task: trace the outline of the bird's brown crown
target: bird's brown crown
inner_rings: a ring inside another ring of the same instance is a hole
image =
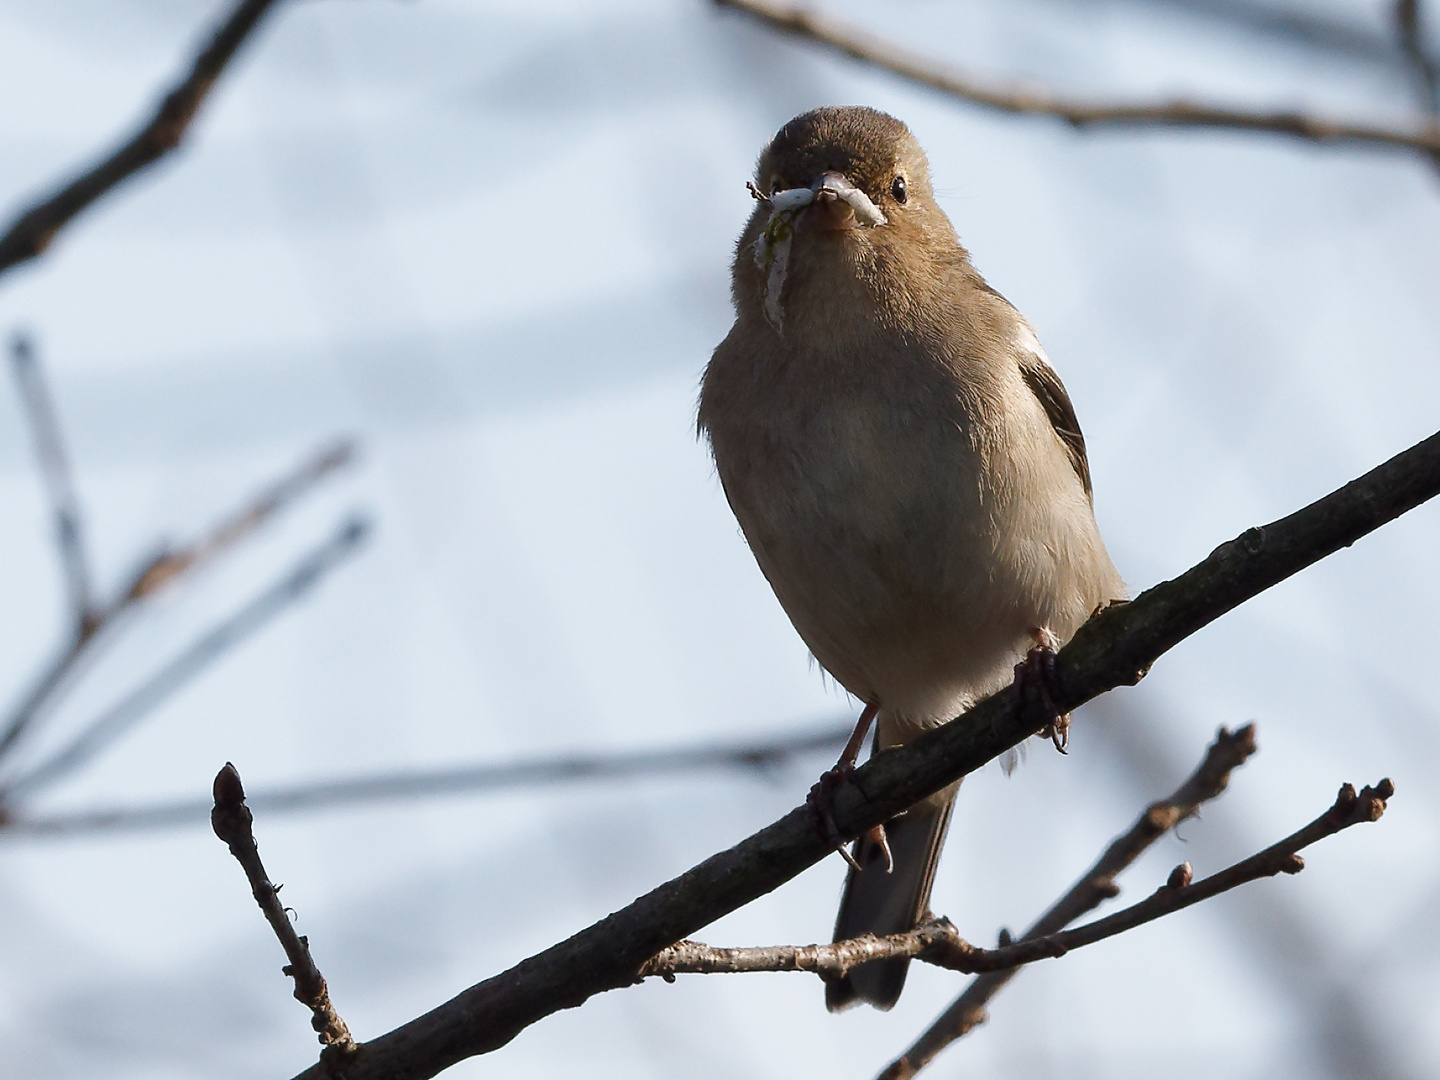
[[[832,106],[814,109],[791,120],[775,136],[762,153],[757,166],[757,184],[767,193],[782,189],[808,187],[818,176],[830,171],[841,173],[878,205],[889,200],[896,175],[903,175],[908,185],[929,188],[923,153],[904,123],[883,112],[865,106]]]

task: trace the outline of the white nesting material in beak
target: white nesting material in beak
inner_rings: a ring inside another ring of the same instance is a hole
[[[774,193],[769,197],[768,201],[774,213],[794,212],[814,202],[816,197],[816,192],[812,189],[807,187],[782,190]]]
[[[887,220],[885,216],[867,195],[842,175],[832,172],[824,175],[814,190],[816,198],[823,191],[833,193],[836,197],[850,206],[858,222],[862,225],[871,227],[886,224]]]
[[[781,297],[794,231],[794,219],[802,210],[816,202],[823,190],[849,205],[859,225],[871,227],[886,224],[886,217],[863,192],[838,173],[831,172],[826,174],[812,187],[787,189],[775,192],[767,198],[754,193],[771,208],[771,217],[755,244],[756,265],[767,272],[763,309],[767,319],[778,332],[783,332],[783,312]]]

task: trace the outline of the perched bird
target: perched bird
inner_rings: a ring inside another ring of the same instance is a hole
[[[846,753],[828,778],[830,793],[852,767],[873,717],[877,752],[905,743],[1029,672],[1045,702],[1054,653],[1094,611],[1125,592],[1096,527],[1084,441],[1068,396],[1027,321],[981,278],[934,198],[925,154],[902,122],[867,107],[829,107],[805,113],[785,125],[762,152],[751,189],[758,203],[739,241],[733,267],[734,325],[705,370],[698,412],[724,491],[755,557],[789,618],[821,666],[866,706]],[[834,939],[907,931],[923,918],[955,794],[954,786],[918,804],[854,845]],[[898,1000],[908,960],[867,963],[826,989],[832,1012],[861,999],[885,1010]],[[822,827],[834,832],[823,782],[812,795]],[[1051,734],[1062,749],[1068,717],[1056,717]]]

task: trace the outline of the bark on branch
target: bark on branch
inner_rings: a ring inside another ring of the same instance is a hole
[[[1440,155],[1440,126],[1430,117],[1424,126],[1409,131],[1379,125],[1348,122],[1293,110],[1256,111],[1212,106],[1184,100],[1154,103],[1101,103],[1069,98],[1044,88],[983,79],[887,41],[841,19],[807,9],[761,0],[714,0],[718,6],[739,11],[781,31],[797,35],[956,98],[1009,113],[1052,116],[1077,127],[1106,126],[1184,127],[1254,131],[1285,135],[1322,143],[1364,144]]]
[[[725,914],[770,891],[832,853],[802,806],[729,850],[716,855],[572,937],[467,990],[441,1006],[360,1047],[347,1066],[347,1080],[416,1080],[434,1075],[465,1058],[497,1049],[545,1015],[581,1004],[594,994],[631,984],[649,958]],[[1093,618],[1058,655],[1059,709],[1070,710],[1116,686],[1132,684],[1168,649],[1241,603],[1440,493],[1440,437],[1438,433],[1297,513],[1224,543],[1193,569]],[[1040,732],[1045,719],[1016,708],[1007,690],[990,697],[953,722],[871,760],[834,796],[834,818],[841,835],[853,838]],[[325,1075],[319,1064],[300,1076],[318,1080]]]

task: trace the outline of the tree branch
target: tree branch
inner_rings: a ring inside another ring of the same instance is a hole
[[[662,951],[641,966],[638,977],[660,976],[670,981],[679,973],[812,972],[827,980],[839,978],[863,963],[906,956],[966,974],[1014,970],[1016,966],[1065,955],[1069,951],[1113,937],[1262,877],[1298,873],[1305,865],[1297,852],[1356,823],[1378,821],[1395,789],[1387,778],[1357,794],[1351,784],[1342,785],[1335,803],[1307,826],[1261,852],[1199,882],[1193,882],[1189,862],[1176,867],[1166,884],[1145,900],[1080,928],[982,950],[961,938],[947,919],[933,919],[911,931],[881,937],[871,934],[827,945],[721,948],[684,940]],[[886,1078],[914,1075],[886,1072]]]
[[[1244,763],[1256,750],[1254,724],[1248,724],[1233,733],[1222,727],[1196,771],[1167,799],[1152,804],[1123,835],[1117,838],[1085,874],[1019,938],[1022,943],[1056,934],[1078,918],[1120,892],[1114,879],[1164,834],[1197,813],[1202,804],[1221,795],[1227,788],[1231,771]],[[986,1020],[986,1004],[1010,981],[1018,968],[980,974],[913,1045],[881,1074],[881,1080],[905,1080],[934,1059],[943,1049]]]
[[[216,524],[200,539],[178,550],[161,552],[146,563],[123,593],[123,600],[132,601],[153,594],[188,572],[218,556],[257,530],[332,473],[351,464],[356,448],[353,438],[341,438],[315,453],[290,472],[269,485],[249,502]]]
[[[767,743],[645,751],[627,754],[575,756],[502,764],[485,764],[459,768],[406,770],[366,777],[333,780],[251,792],[247,801],[253,809],[267,813],[310,810],[386,800],[440,796],[463,792],[487,791],[580,780],[628,778],[723,768],[763,770],[780,765],[797,756],[844,744],[852,725],[842,727]],[[183,801],[140,807],[90,811],[39,818],[0,818],[0,836],[61,836],[106,831],[135,831],[199,823],[211,807],[210,801]]]
[[[202,539],[173,551],[164,551],[146,561],[113,601],[92,610],[88,631],[71,637],[0,726],[0,760],[8,753],[47,708],[53,707],[67,683],[101,642],[105,632],[111,630],[139,603],[220,554],[252,532],[353,457],[353,443],[341,439],[305,461],[296,469],[271,485],[257,497],[210,529]]]
[[[18,215],[0,240],[0,274],[43,253],[63,226],[103,195],[177,147],[209,93],[242,44],[273,5],[276,0],[242,0],[233,7],[229,16],[214,32],[205,48],[196,56],[184,78],[168,92],[149,121],[107,157],[65,185],[61,190]]]
[[[331,1004],[326,982],[310,954],[307,937],[296,935],[287,910],[279,899],[280,886],[271,883],[262,864],[252,830],[252,813],[245,803],[245,795],[239,774],[232,764],[227,763],[217,775],[213,787],[214,805],[211,816],[212,827],[217,837],[227,844],[231,853],[242,866],[251,885],[253,895],[280,942],[290,962],[281,970],[295,981],[294,997],[312,1010],[312,1024],[325,1048],[322,1058],[329,1066],[353,1052],[356,1046],[347,1026]]]
[[[290,571],[226,619],[222,620],[82,730],[73,740],[30,770],[0,787],[0,806],[16,797],[53,783],[93,757],[214,660],[300,598],[327,573],[351,553],[364,538],[370,526],[359,517],[343,524],[334,536],[299,561]]]
[[[641,966],[637,980],[658,976],[672,983],[678,974],[716,974],[764,972],[812,972],[826,982],[841,978],[854,968],[873,961],[894,958],[913,958],[952,968],[986,952],[961,939],[948,918],[931,918],[911,931],[883,936],[867,933],[851,939],[823,945],[754,947],[717,947],[686,939],[661,951]]]
[[[99,619],[93,595],[91,571],[84,544],[82,520],[68,456],[53,402],[31,343],[25,335],[17,333],[12,342],[12,363],[24,412],[30,427],[39,468],[54,519],[56,540],[66,584],[74,637],[79,640],[87,639],[97,627]]]
[[[361,1047],[347,1067],[347,1080],[416,1080],[434,1075],[464,1058],[497,1049],[535,1021],[561,1009],[580,1005],[592,995],[631,984],[643,964],[660,951],[785,882],[834,852],[816,831],[805,808],[799,806],[777,822],[564,941],[467,990],[450,1001]],[[1438,433],[1298,512],[1223,544],[1193,569],[1091,619],[1058,654],[1056,708],[1070,710],[1113,687],[1135,683],[1159,656],[1232,608],[1440,493],[1440,437]],[[1017,710],[1007,689],[979,703],[956,722],[932,730],[910,744],[873,757],[834,797],[834,821],[841,835],[853,839],[1042,730],[1045,720],[1031,709]],[[321,1080],[324,1071],[318,1065],[300,1074],[308,1080]]]
[[[1096,103],[1067,98],[1046,89],[984,80],[879,38],[858,27],[829,15],[764,0],[713,0],[718,6],[743,12],[776,29],[799,36],[959,99],[1009,113],[1052,116],[1077,127],[1106,126],[1154,126],[1244,130],[1286,135],[1322,143],[1362,144],[1440,154],[1440,126],[1432,121],[1425,128],[1411,131],[1342,121],[1295,111],[1251,111],[1204,105],[1182,100],[1160,103]]]

